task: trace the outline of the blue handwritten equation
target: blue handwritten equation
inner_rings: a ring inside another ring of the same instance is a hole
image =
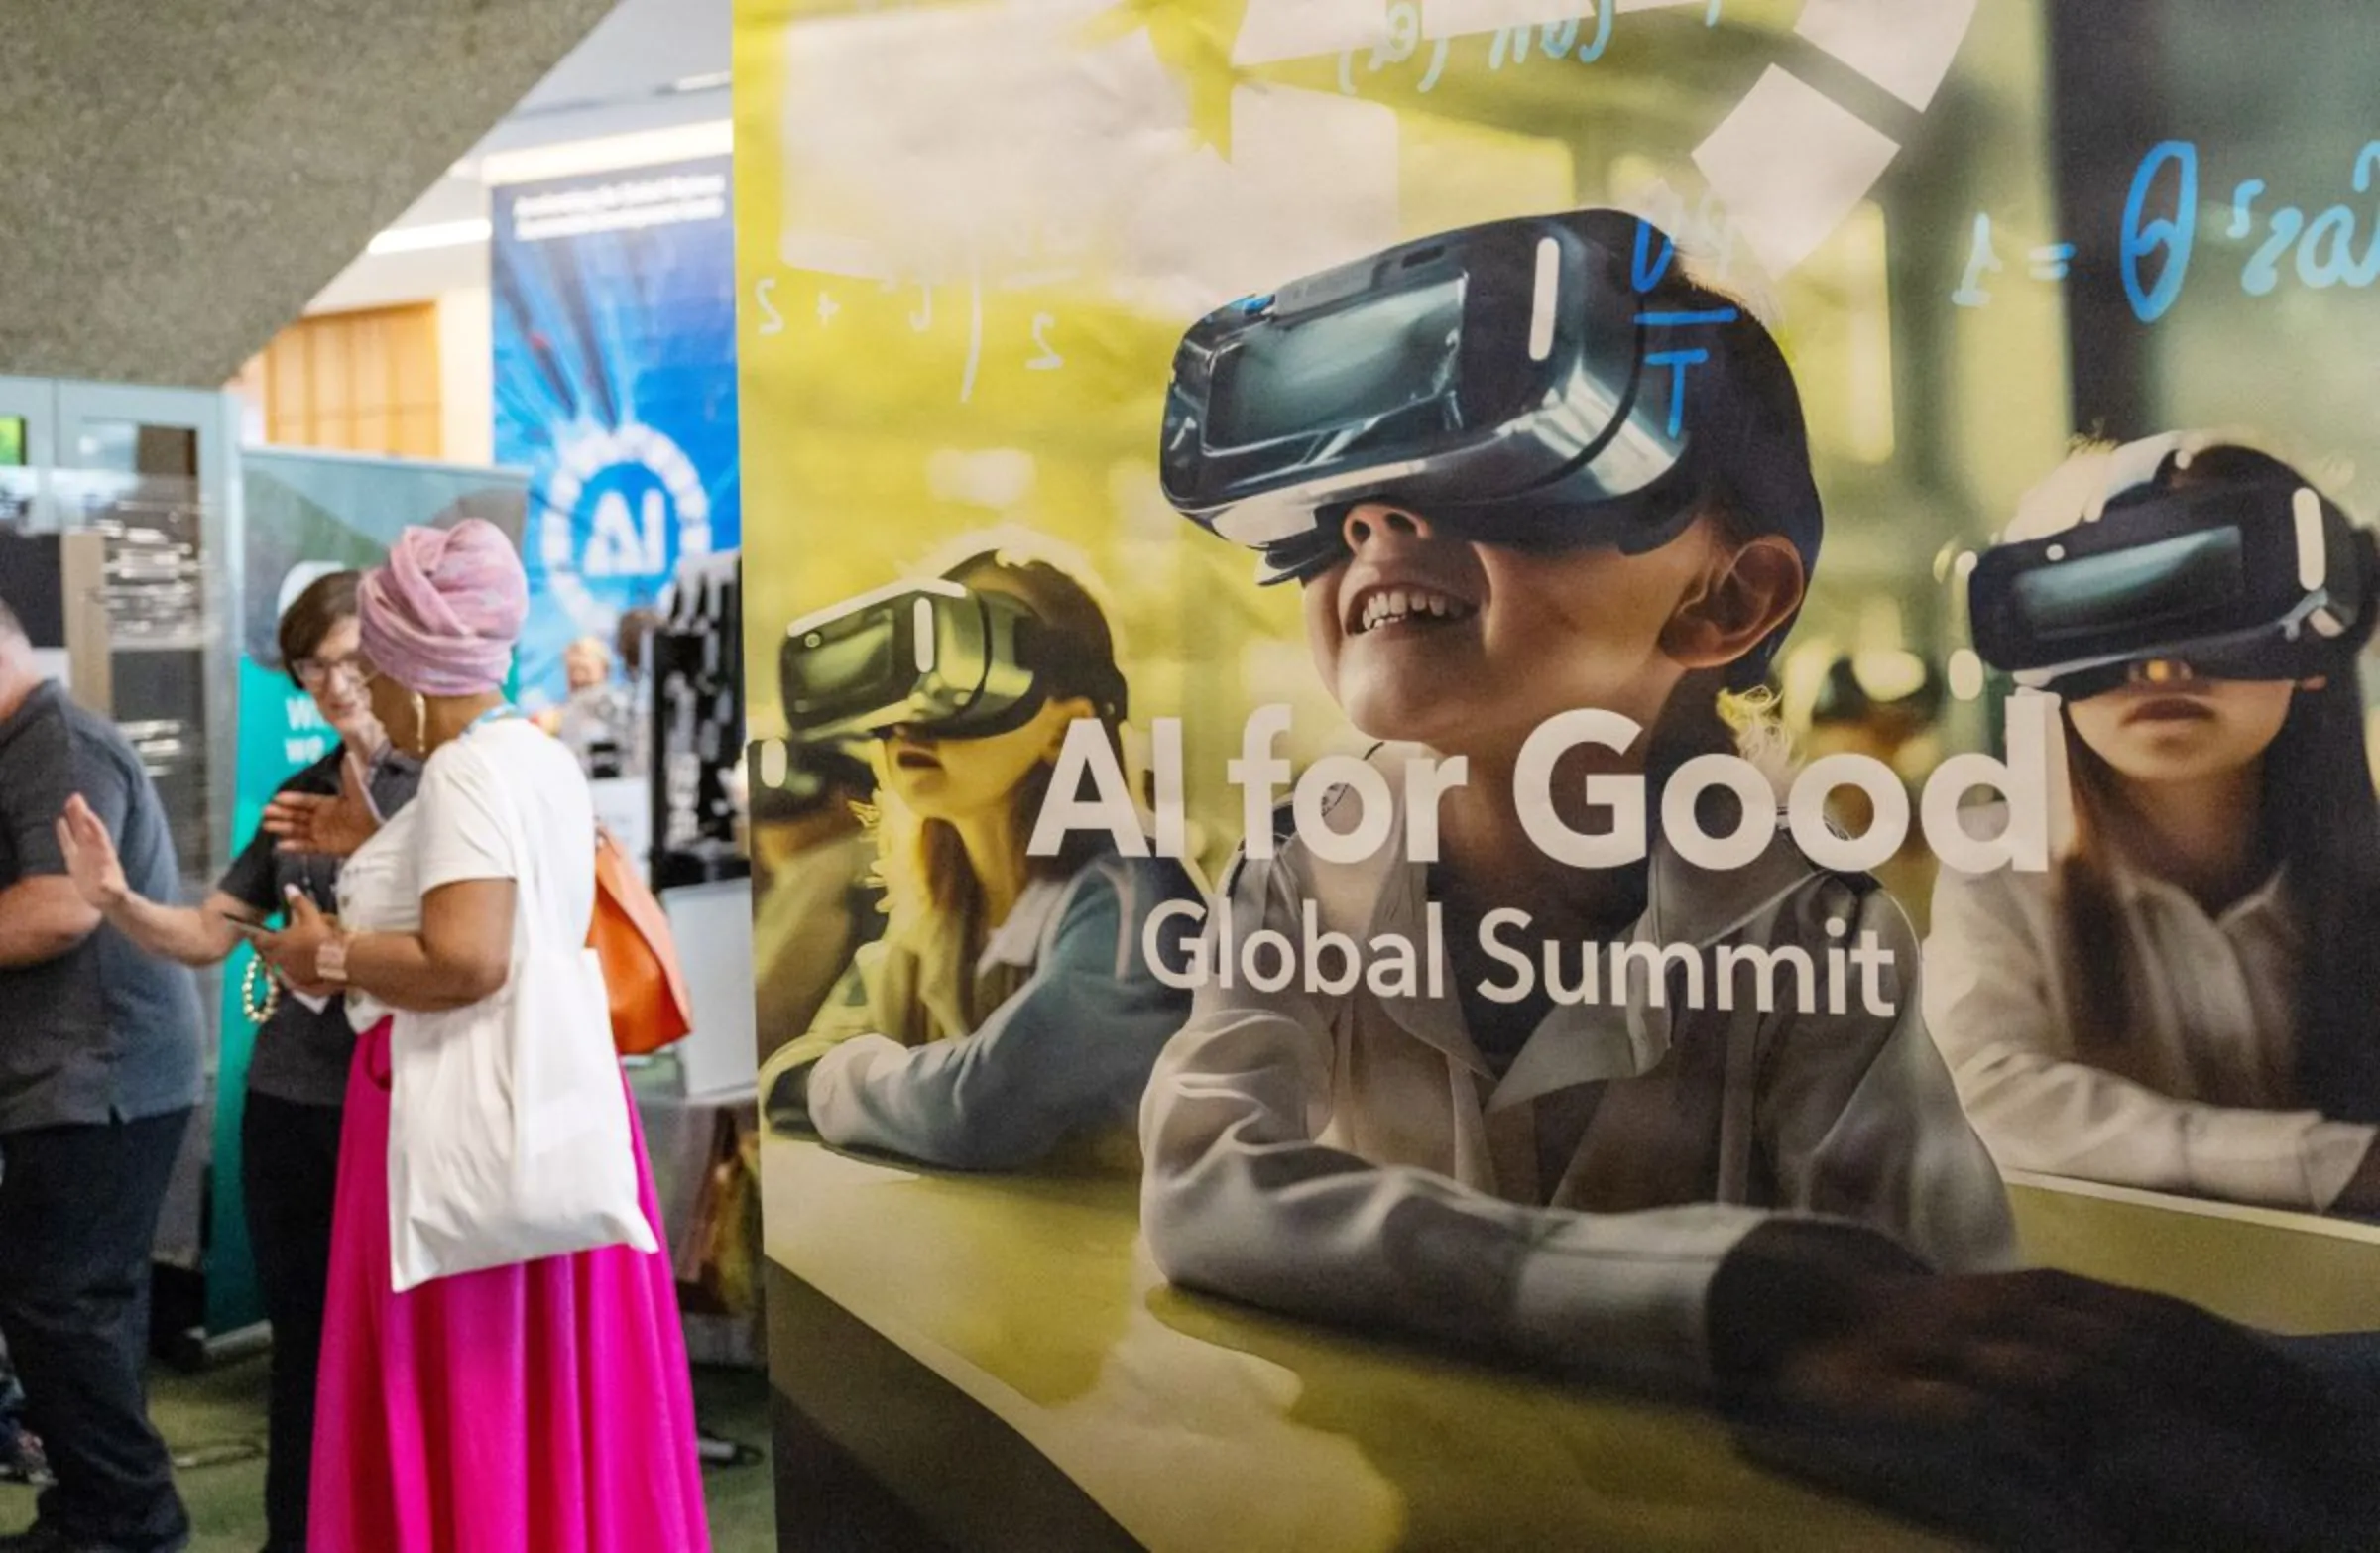
[[[1711,360],[1707,346],[1671,345],[1645,353],[1644,362],[1651,369],[1669,368],[1670,397],[1667,434],[1674,438],[1683,432],[1689,370]],[[1663,237],[1657,257],[1653,252],[1655,232],[1649,222],[1638,220],[1631,263],[1631,284],[1639,298],[1649,298],[1676,261],[1675,242]],[[1741,313],[1735,306],[1701,310],[1673,311],[1641,310],[1633,321],[1646,330],[1679,330],[1719,327],[1736,322]]]
[[[2221,239],[2248,248],[2239,273],[2239,290],[2253,299],[2271,296],[2292,276],[2309,291],[2367,290],[2380,286],[2380,202],[2366,210],[2344,200],[2312,213],[2300,205],[2268,201],[2269,184],[2251,178],[2234,186]],[[2137,165],[2126,200],[2116,251],[2121,283],[2133,313],[2142,323],[2155,323],[2169,312],[2184,293],[2202,242],[2202,156],[2195,141],[2170,140],[2153,147]],[[1963,280],[1950,299],[1962,307],[1984,307],[1991,301],[1990,278],[2008,270],[1988,212],[1975,216]],[[2078,250],[2071,243],[2032,247],[2026,258],[2036,281],[2061,282],[2070,274]],[[2380,139],[2362,146],[2348,170],[2348,186],[2356,196],[2371,196],[2380,178]]]
[[[1612,41],[1618,0],[1604,0],[1594,7],[1592,30],[1583,17],[1532,24],[1502,26],[1485,34],[1488,69],[1497,72],[1529,62],[1593,64],[1603,59]],[[1440,83],[1449,62],[1453,41],[1450,36],[1427,37],[1418,0],[1393,0],[1386,12],[1387,27],[1366,61],[1367,73],[1374,75],[1416,60],[1426,43],[1430,51],[1415,90],[1429,93]],[[1339,60],[1339,84],[1344,94],[1357,95],[1356,51],[1345,51]],[[1724,0],[1707,0],[1704,25],[1716,28],[1723,17]]]
[[[1978,212],[1973,225],[1968,256],[1962,284],[1952,295],[1953,302],[1965,308],[1988,306],[1992,294],[1984,285],[1990,276],[2006,271],[2009,265],[1999,256],[1998,241],[1990,215]],[[2078,251],[2073,243],[2032,246],[2026,253],[2027,270],[2034,280],[2053,283],[2067,279]]]

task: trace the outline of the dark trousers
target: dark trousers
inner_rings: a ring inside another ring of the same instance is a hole
[[[58,1481],[39,1500],[40,1521],[68,1540],[142,1550],[180,1547],[189,1533],[187,1516],[173,1484],[169,1453],[147,1416],[143,1374],[148,1350],[151,1252],[164,1197],[191,1112],[185,1110],[130,1123],[60,1127],[0,1134],[0,1330],[27,1390],[27,1425],[42,1439]]]
[[[316,1384],[326,1300],[342,1109],[278,1100],[252,1091],[246,1095],[242,1131],[242,1179],[248,1228],[273,1341],[266,1498],[270,1551],[301,1553],[305,1546]]]
[[[4,1346],[0,1343],[0,1466],[16,1462],[22,1449],[22,1418],[24,1403],[22,1388]]]

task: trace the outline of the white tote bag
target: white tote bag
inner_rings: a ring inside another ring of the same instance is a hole
[[[610,1030],[609,1002],[599,958],[582,943],[557,942],[536,870],[522,855],[527,829],[517,811],[506,814],[517,880],[513,969],[501,992],[467,1009],[436,1014],[394,1013],[391,1034],[392,1104],[389,1162],[392,1286],[399,1293],[439,1277],[618,1245],[653,1254],[658,1245],[642,1208],[626,1096]]]

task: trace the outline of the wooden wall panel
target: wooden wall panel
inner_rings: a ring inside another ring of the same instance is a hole
[[[243,376],[243,387],[261,405],[267,441],[271,444],[428,458],[443,456],[436,304],[423,304],[305,317],[282,331]]]

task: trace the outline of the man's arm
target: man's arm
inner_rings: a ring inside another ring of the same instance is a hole
[[[45,963],[69,953],[99,926],[100,914],[83,902],[70,880],[61,874],[45,874],[26,878],[0,892],[0,968],[20,968]]]
[[[220,963],[227,959],[239,943],[233,920],[261,925],[264,915],[240,898],[216,891],[197,908],[156,902],[131,893],[105,910],[108,920],[146,953],[196,968]]]
[[[42,719],[13,739],[5,781],[0,783],[0,823],[5,825],[16,865],[17,881],[0,892],[0,968],[18,968],[45,963],[69,953],[100,925],[99,911],[84,903],[68,873],[58,838],[56,826],[77,784],[73,736],[62,716]],[[120,782],[104,782],[87,796],[112,835],[121,833],[126,804]]]

